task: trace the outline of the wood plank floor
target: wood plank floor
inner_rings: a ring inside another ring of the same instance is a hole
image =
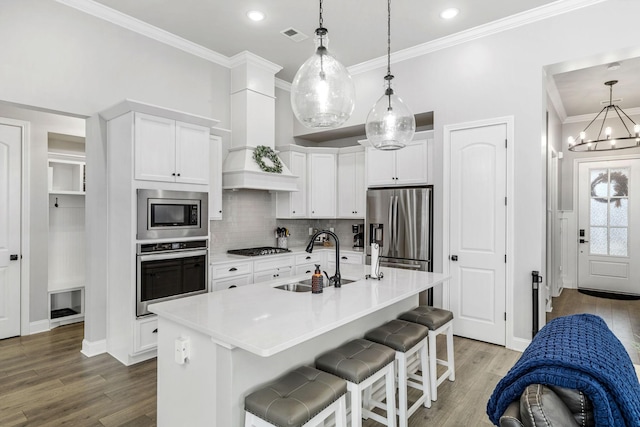
[[[0,341],[0,427],[17,426],[77,426],[81,427],[108,426],[146,427],[156,425],[156,359],[127,368],[107,354],[86,359],[80,352],[83,335],[83,323],[56,328],[50,332]],[[410,419],[410,427],[435,426],[442,427],[491,426],[485,412],[486,404],[496,383],[504,376],[521,354],[498,346],[458,337],[454,337],[456,382],[445,381],[438,389],[438,401],[433,403],[431,409],[421,408]],[[635,334],[640,334],[640,301],[605,300],[580,294],[576,291],[567,289],[554,302],[554,311],[548,315],[548,319],[573,313],[588,312],[602,316],[617,336],[627,345],[634,363],[638,363],[638,352],[630,345]],[[379,425],[369,419],[363,423],[366,427]],[[437,348],[444,350],[444,341],[440,340]]]

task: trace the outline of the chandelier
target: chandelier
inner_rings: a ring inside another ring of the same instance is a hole
[[[394,77],[391,73],[390,65],[391,23],[391,1],[388,0],[387,39],[387,73],[384,79],[386,82],[387,87],[384,93],[372,108],[367,117],[365,125],[365,132],[368,140],[376,149],[383,150],[396,150],[405,147],[407,143],[413,139],[416,127],[415,118],[412,112],[394,92],[391,86],[391,82]]]
[[[572,137],[568,137],[569,150],[576,152],[607,151],[631,148],[640,147],[640,125],[635,123],[622,109],[613,103],[612,93],[613,85],[619,82],[615,80],[604,82],[604,84],[609,87],[610,95],[609,104],[604,107],[579,135],[578,138]],[[597,135],[591,139],[587,139],[589,129],[604,112],[604,114]],[[617,117],[620,123],[617,127],[617,132],[623,132],[622,136],[614,136],[612,126],[606,126],[608,117],[611,116],[610,122],[618,123],[615,119]]]
[[[315,41],[316,49],[313,55],[300,67],[295,76],[292,83],[290,99],[293,112],[297,119],[305,126],[312,129],[326,129],[335,128],[346,122],[353,112],[355,105],[355,86],[349,73],[345,67],[330,54],[327,48],[328,42],[328,30],[323,27],[323,11],[322,0],[319,1],[319,26],[315,32],[316,36]]]

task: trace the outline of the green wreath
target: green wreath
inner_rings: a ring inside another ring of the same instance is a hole
[[[628,178],[623,172],[611,172],[610,175],[606,172],[602,172],[596,177],[591,184],[591,197],[596,201],[603,203],[609,203],[609,198],[603,197],[597,197],[596,186],[602,183],[606,184],[610,181],[614,183],[613,188],[614,193],[611,197],[616,199],[614,203],[616,207],[621,207],[621,201],[620,197],[628,197]]]
[[[270,147],[261,145],[255,148],[253,153],[253,157],[260,169],[266,172],[273,173],[282,173],[282,164],[280,160],[277,156],[275,152]],[[271,165],[266,164],[264,160],[266,158]]]

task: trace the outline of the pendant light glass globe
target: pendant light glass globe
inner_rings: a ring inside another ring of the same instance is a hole
[[[294,77],[291,89],[291,103],[294,115],[306,128],[335,128],[346,122],[352,114],[355,104],[355,88],[351,77],[346,68],[331,55],[327,49],[328,41],[327,30],[319,27],[316,31],[316,50],[313,56],[302,65]]]
[[[368,140],[376,149],[385,150],[395,150],[403,148],[412,140],[415,133],[416,124],[414,115],[406,105],[394,92],[391,86],[391,82],[394,77],[391,73],[390,61],[391,47],[391,5],[390,0],[388,0],[387,33],[387,73],[384,78],[387,86],[384,94],[376,103],[368,114],[365,125],[365,132]]]
[[[388,88],[386,93],[377,101],[373,108],[369,113],[366,120],[365,129],[367,138],[374,147],[381,150],[395,150],[403,148],[412,140],[415,133],[416,124],[414,115],[398,96],[394,94],[392,89]]]

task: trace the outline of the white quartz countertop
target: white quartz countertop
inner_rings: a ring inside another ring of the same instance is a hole
[[[343,265],[341,269],[342,278],[358,280],[338,288],[328,287],[320,294],[290,292],[273,288],[277,285],[303,279],[309,279],[309,275],[293,276],[150,305],[149,310],[161,317],[208,335],[218,344],[230,348],[238,347],[260,356],[267,357],[295,346],[305,341],[408,298],[445,281],[449,277],[442,274],[382,267],[384,277],[380,280],[365,279],[365,275],[370,273],[370,265]]]

